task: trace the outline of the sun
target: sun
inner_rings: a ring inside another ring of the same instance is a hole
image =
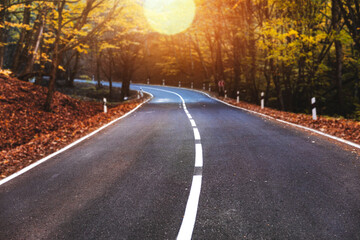
[[[192,23],[195,16],[196,9],[195,5],[194,0],[145,0],[143,8],[146,17],[149,24],[153,30],[163,34],[169,35],[173,35],[184,31],[191,26]]]

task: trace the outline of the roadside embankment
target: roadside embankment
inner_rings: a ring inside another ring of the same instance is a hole
[[[116,105],[110,105],[107,114],[103,113],[103,105],[95,101],[83,101],[72,98],[59,92],[55,92],[51,112],[44,111],[43,107],[47,92],[47,88],[39,86],[2,75],[0,75],[0,179],[4,178],[14,173],[86,135],[107,123],[122,116],[133,109],[147,99],[132,100]]]

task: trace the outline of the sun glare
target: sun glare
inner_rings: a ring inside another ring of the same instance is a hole
[[[144,12],[148,22],[153,30],[163,34],[172,35],[182,32],[189,28],[193,21],[195,14],[196,9],[195,4],[193,0],[145,0],[144,5]]]

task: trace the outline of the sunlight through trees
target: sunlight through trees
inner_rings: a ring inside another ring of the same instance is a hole
[[[340,115],[360,119],[360,82],[359,78],[360,58],[360,24],[359,1],[329,0],[325,1],[319,0],[280,1],[276,0],[232,0],[228,1],[210,0],[175,0],[171,1],[149,0],[144,1],[116,0],[58,0],[50,1],[20,0],[5,0],[0,3],[0,68],[11,70],[13,75],[26,81],[35,77],[37,84],[41,82],[42,76],[50,76],[49,91],[46,107],[49,111],[51,105],[52,93],[58,80],[65,80],[71,86],[74,78],[85,75],[98,81],[123,81],[122,99],[128,95],[130,81],[145,83],[148,77],[153,84],[161,84],[164,78],[168,84],[176,85],[181,80],[183,86],[201,88],[205,85],[216,92],[219,80],[225,80],[225,86],[230,96],[235,97],[238,90],[241,100],[259,103],[260,93],[265,91],[265,101],[267,106],[294,112],[310,112],[311,97],[317,97],[319,113],[331,115]]]

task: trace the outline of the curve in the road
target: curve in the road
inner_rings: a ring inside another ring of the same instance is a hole
[[[233,108],[239,109],[256,115],[270,119],[298,128],[315,133],[322,136],[329,138],[348,145],[356,148],[360,149],[360,145],[350,141],[319,131],[318,130],[307,127],[297,124],[282,120],[271,116],[254,111],[244,108],[230,104],[217,98],[213,97],[206,93],[198,90],[190,89],[193,91],[198,92],[205,95],[214,100],[224,104]]]
[[[144,89],[148,89],[160,91],[169,93],[173,94],[177,96],[181,99],[183,108],[193,128],[195,143],[195,166],[193,178],[189,196],[186,207],[184,216],[177,238],[179,240],[186,240],[191,239],[196,220],[198,206],[201,189],[202,179],[203,157],[203,153],[200,134],[195,121],[187,109],[185,101],[183,97],[179,94],[175,92],[170,91],[156,88],[144,87]]]

